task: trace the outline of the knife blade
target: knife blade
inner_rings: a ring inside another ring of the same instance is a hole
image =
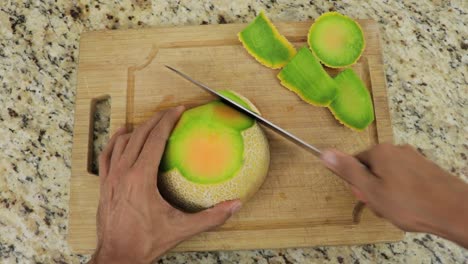
[[[195,80],[186,74],[170,66],[164,65],[169,69],[185,79],[220,99],[227,104],[232,107],[252,118],[253,118],[261,124],[299,146],[310,152],[320,158],[321,153],[320,149],[319,149],[313,145],[308,143],[290,132],[284,129],[265,118],[241,105],[225,96],[217,92],[206,85],[200,82]]]

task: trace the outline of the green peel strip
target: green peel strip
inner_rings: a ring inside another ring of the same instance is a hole
[[[330,104],[329,108],[336,118],[347,127],[358,130],[363,130],[374,121],[374,114],[372,100],[368,90],[357,74],[351,69],[346,69],[335,77],[335,80],[339,88],[337,96],[334,101]]]
[[[275,69],[283,67],[296,53],[294,46],[283,36],[279,33],[277,29],[265,15],[262,11],[244,30],[242,30],[238,35],[239,39],[248,52],[258,61],[265,66],[271,68]]]
[[[331,78],[308,48],[302,47],[293,59],[282,69],[278,75],[282,85],[299,95],[302,99],[311,104],[319,106],[328,106],[335,97],[336,96],[337,88],[336,82]]]

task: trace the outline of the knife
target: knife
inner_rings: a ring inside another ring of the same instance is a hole
[[[254,119],[261,124],[269,128],[275,132],[296,144],[301,147],[310,152],[318,157],[321,155],[321,151],[316,147],[308,143],[291,133],[256,113],[248,109],[227,97],[221,94],[210,88],[204,84],[197,81],[192,78],[184,73],[170,66],[164,65],[169,69],[176,73],[180,76],[194,84],[203,89],[209,93],[219,98],[224,102],[230,106],[247,115]]]

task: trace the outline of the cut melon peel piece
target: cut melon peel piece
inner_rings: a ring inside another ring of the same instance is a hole
[[[339,87],[337,96],[330,105],[329,108],[337,120],[341,123],[350,128],[360,131],[364,129],[374,121],[374,114],[372,100],[368,90],[357,74],[351,69],[347,69],[335,76],[335,80]]]
[[[364,50],[365,46],[365,42],[363,32],[359,24],[352,19],[337,12],[329,12],[320,16],[312,25],[309,30],[308,37],[308,43],[315,56],[325,65],[332,68],[336,68],[347,67],[357,62]]]
[[[283,86],[294,92],[305,101],[313,105],[320,106],[328,106],[335,97],[338,88],[336,83],[323,68],[319,62],[313,55],[310,50],[303,46],[296,55],[280,72],[277,76]]]
[[[239,39],[249,54],[253,56],[258,61],[265,66],[274,69],[280,68],[287,64],[290,59],[297,53],[294,47],[285,37],[280,34],[276,28],[263,12],[260,12],[258,16],[244,29],[238,34]]]
[[[164,155],[161,162],[158,185],[162,194],[170,203],[187,211],[196,211],[226,200],[237,199],[245,201],[255,193],[264,181],[269,167],[269,149],[267,139],[258,124],[251,118],[233,109],[219,101],[214,101],[207,104],[187,110],[181,117],[169,138]],[[238,94],[228,91],[224,91],[221,93],[253,111],[258,112],[257,108],[246,99]]]

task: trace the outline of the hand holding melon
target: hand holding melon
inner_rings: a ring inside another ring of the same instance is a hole
[[[183,106],[162,112],[156,113],[152,118],[129,134],[124,129],[120,129],[110,140],[99,159],[100,197],[97,218],[97,225],[98,243],[96,251],[89,263],[151,263],[157,258],[181,242],[199,233],[221,225],[234,213],[240,208],[241,204],[239,200],[223,202],[209,209],[193,214],[186,213],[171,206],[158,192],[157,183],[158,168],[168,138],[173,128],[183,111]]]

